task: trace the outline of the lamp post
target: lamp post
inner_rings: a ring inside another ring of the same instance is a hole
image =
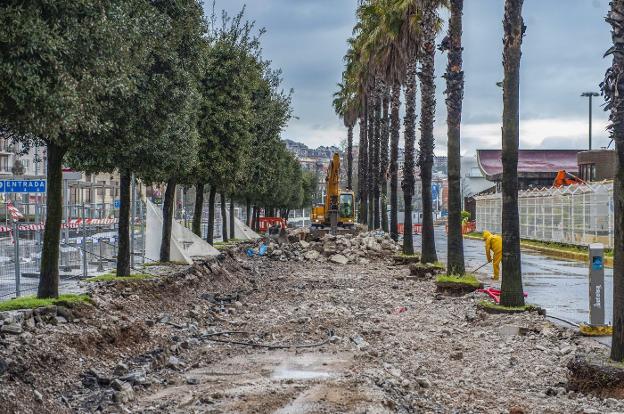
[[[593,97],[595,97],[599,96],[599,94],[595,92],[585,92],[581,94],[581,97],[588,97],[589,99],[589,150],[593,149],[592,148],[592,101]]]

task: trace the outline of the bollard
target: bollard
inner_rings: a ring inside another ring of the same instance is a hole
[[[600,326],[605,324],[604,294],[604,246],[600,243],[592,243],[589,247],[589,309],[590,317],[589,324],[595,326]]]
[[[16,220],[14,223],[14,234],[15,262],[15,279],[16,293],[16,297],[19,297],[21,293],[21,277],[20,260],[19,253],[20,255],[19,240],[19,230],[18,223]]]

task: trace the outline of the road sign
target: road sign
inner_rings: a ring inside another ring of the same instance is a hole
[[[39,180],[0,180],[0,193],[46,193],[46,180],[41,179]]]
[[[114,202],[114,207],[115,209],[119,209],[120,207],[120,199],[115,199]]]
[[[439,196],[440,185],[438,184],[432,184],[432,198],[435,202]]]

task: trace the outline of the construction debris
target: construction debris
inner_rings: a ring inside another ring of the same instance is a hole
[[[359,264],[368,264],[372,258],[381,258],[393,256],[400,251],[400,245],[391,239],[387,234],[378,232],[370,232],[357,235],[347,234],[334,236],[329,234],[324,235],[321,239],[316,241],[312,240],[308,241],[302,239],[293,243],[286,241],[280,243],[273,241],[268,242],[267,254],[270,259],[284,261],[304,261],[329,262],[342,265],[354,263]]]

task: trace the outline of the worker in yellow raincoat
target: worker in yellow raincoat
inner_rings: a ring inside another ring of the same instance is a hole
[[[493,266],[494,274],[493,279],[498,281],[500,274],[500,265],[502,258],[502,237],[498,235],[490,233],[489,231],[485,230],[483,233],[483,238],[485,242],[486,257],[488,262],[492,262],[492,252],[493,254]]]

